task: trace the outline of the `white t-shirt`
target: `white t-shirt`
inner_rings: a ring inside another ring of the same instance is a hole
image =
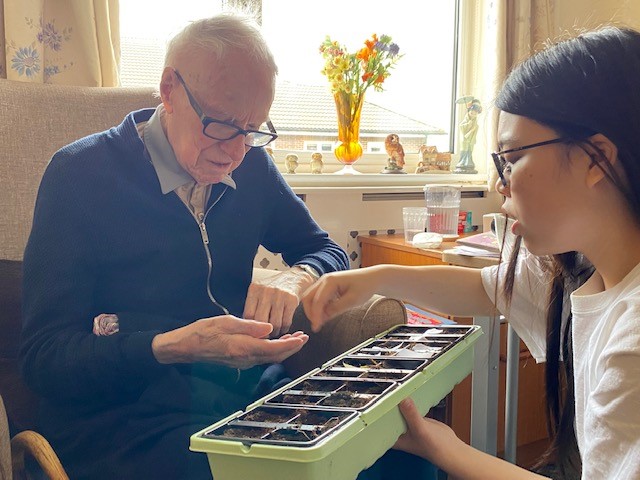
[[[605,291],[601,276],[596,271],[587,282],[570,295],[573,317],[572,330],[576,411],[576,435],[582,459],[582,479],[640,479],[640,264],[617,285]],[[540,267],[540,259],[523,250],[519,257],[514,284],[514,293],[510,310],[506,311],[505,303],[499,293],[497,308],[507,319],[529,348],[536,361],[544,361],[546,346],[546,312],[550,282]],[[503,265],[483,268],[482,277],[485,290],[491,299],[495,298],[496,278],[499,274],[502,287],[507,267]]]

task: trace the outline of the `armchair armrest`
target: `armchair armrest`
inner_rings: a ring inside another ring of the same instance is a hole
[[[28,430],[19,433],[11,439],[11,446],[12,466],[15,478],[25,478],[25,455],[29,455],[34,458],[42,470],[46,478],[53,480],[70,480],[64,469],[60,461],[50,444],[43,436],[36,432]]]
[[[8,420],[2,396],[0,394],[0,479],[19,479],[30,478],[25,468],[25,454],[33,457],[47,479],[54,480],[70,480],[54,450],[45,438],[37,432],[30,430],[22,431],[10,439]]]

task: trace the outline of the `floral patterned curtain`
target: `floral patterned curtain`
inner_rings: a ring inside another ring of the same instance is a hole
[[[0,77],[23,82],[46,83],[86,86],[118,86],[118,66],[120,55],[120,44],[118,0],[0,0],[0,53]]]
[[[495,150],[497,129],[498,113],[493,106],[493,101],[500,85],[513,66],[544,46],[545,42],[554,36],[555,20],[555,0],[463,0],[462,17],[462,30],[466,34],[461,46],[461,58],[459,72],[459,96],[472,95],[480,99],[485,108],[474,154],[474,158],[487,160],[487,166],[489,189],[493,189],[497,175],[488,153]]]

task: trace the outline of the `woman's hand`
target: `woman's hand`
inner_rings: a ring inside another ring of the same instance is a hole
[[[380,279],[380,266],[355,270],[331,273],[323,276],[303,294],[302,304],[314,332],[319,331],[328,321],[349,309],[365,303],[377,290]]]
[[[450,478],[454,477],[463,480],[541,480],[546,478],[498,458],[477,450],[460,440],[449,426],[435,420],[422,416],[411,399],[405,399],[398,405],[407,425],[407,431],[398,438],[394,448],[420,456],[426,459],[448,473]]]
[[[423,457],[441,468],[446,469],[447,462],[468,446],[458,438],[450,427],[438,421],[422,416],[411,399],[405,399],[399,404],[400,410],[407,424],[407,431],[398,438],[394,448]]]

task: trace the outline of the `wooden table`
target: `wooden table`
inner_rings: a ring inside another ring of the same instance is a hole
[[[516,446],[546,440],[547,436],[544,424],[544,365],[536,365],[526,348],[511,329],[505,324],[500,327],[500,336],[492,332],[497,331],[498,319],[489,317],[469,318],[454,318],[459,323],[473,323],[481,325],[486,335],[476,344],[474,370],[471,380],[467,379],[455,388],[450,400],[450,425],[463,440],[488,453],[495,455],[504,441],[506,458],[515,461]],[[455,241],[444,242],[440,247],[432,249],[419,249],[405,242],[403,234],[388,235],[363,235],[358,237],[361,247],[361,259],[363,267],[381,264],[419,265],[438,265],[449,264],[477,268],[496,264],[498,259],[490,257],[472,257],[454,253]],[[533,424],[525,423],[517,416],[518,404],[528,412],[526,418],[537,418]],[[504,438],[498,435],[498,427],[504,417],[498,417],[498,411],[505,409]],[[524,374],[520,388],[523,392],[518,396],[518,370]],[[506,364],[506,369],[500,369],[501,358]],[[500,350],[509,351],[510,355],[500,354]],[[521,437],[516,440],[516,428]],[[512,422],[511,417],[519,420]]]
[[[475,268],[479,268],[497,264],[497,259],[490,257],[476,257],[462,255],[452,251],[456,245],[455,241],[445,241],[440,247],[431,249],[421,249],[405,242],[403,234],[394,234],[392,235],[363,235],[358,237],[361,245],[363,267],[385,263],[408,265],[434,265],[451,264]]]

